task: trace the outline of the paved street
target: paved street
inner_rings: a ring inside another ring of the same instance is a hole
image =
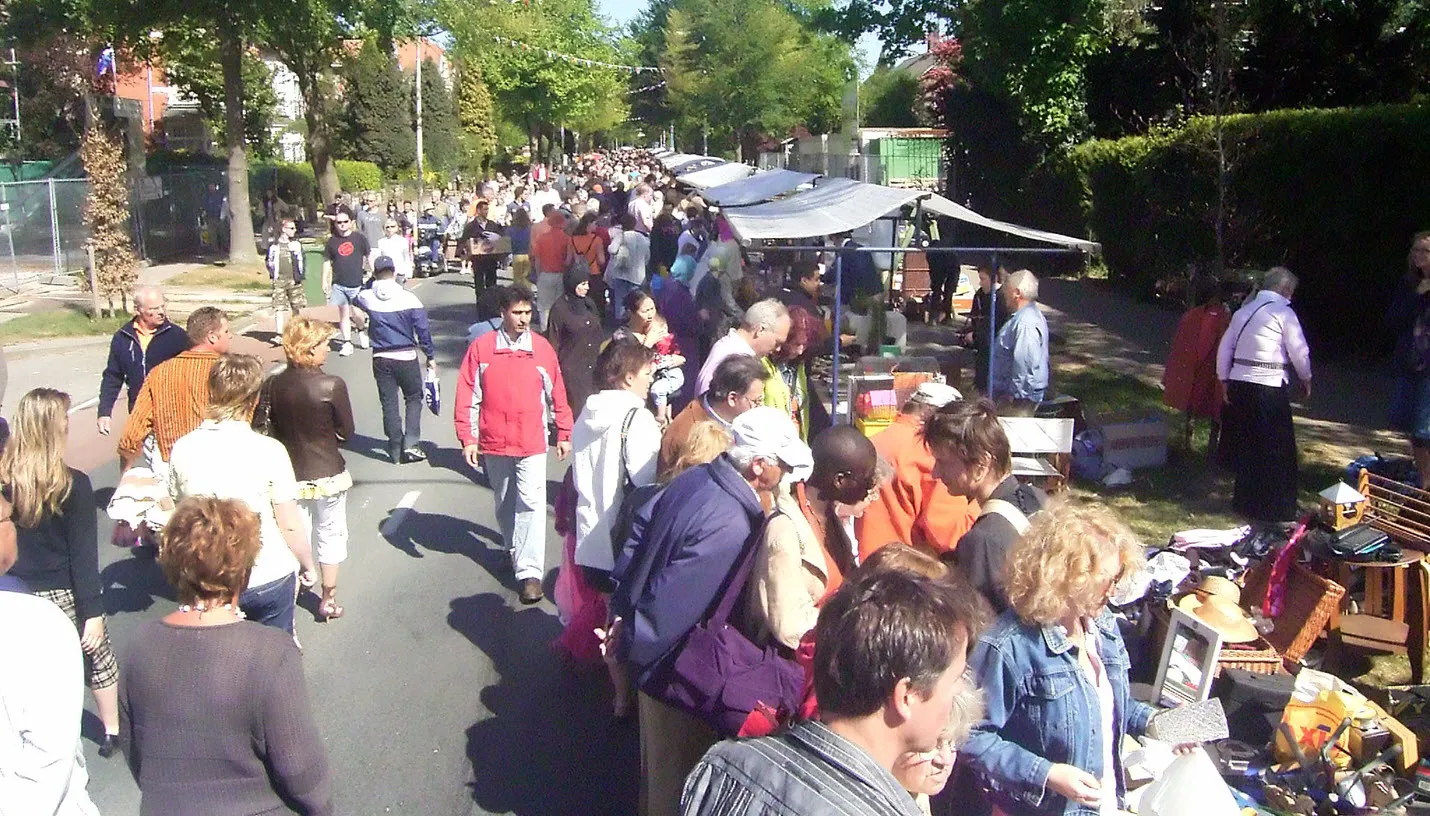
[[[424,434],[431,461],[398,467],[379,459],[384,442],[368,352],[331,357],[325,369],[346,379],[354,402],[358,434],[345,453],[355,484],[348,502],[352,553],[342,569],[339,595],[348,612],[342,620],[323,624],[313,621],[316,598],[306,596],[298,623],[310,693],[335,780],[339,810],[343,814],[634,814],[638,749],[634,724],[612,724],[603,674],[567,668],[549,646],[561,628],[550,601],[526,608],[516,602],[509,564],[500,550],[490,491],[462,462],[452,427],[455,380],[468,324],[474,319],[470,281],[455,273],[421,283],[416,292],[428,306],[442,370],[443,416],[424,415]],[[111,631],[120,654],[134,626],[173,610],[175,601],[154,561],[102,545],[101,559]],[[106,816],[137,814],[140,796],[121,758],[99,759],[95,751],[99,720],[87,715],[85,729],[92,798]],[[93,408],[74,415],[75,460],[103,462],[91,469],[103,505],[118,475],[114,459],[98,452],[114,442],[93,437]],[[559,540],[548,530],[548,594],[560,556]],[[552,459],[549,499],[566,468]],[[101,513],[100,536],[107,541],[112,523]]]

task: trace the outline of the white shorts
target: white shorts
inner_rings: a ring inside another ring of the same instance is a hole
[[[309,538],[314,550],[317,563],[330,565],[342,563],[347,558],[349,533],[346,515],[346,490],[335,496],[300,500],[298,504],[310,532]]]

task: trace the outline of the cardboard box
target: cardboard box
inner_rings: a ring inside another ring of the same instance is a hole
[[[1169,432],[1165,420],[1160,417],[1150,417],[1145,419],[1127,422],[1110,422],[1102,425],[1104,461],[1112,465],[1132,470],[1149,467],[1159,467],[1166,464]]]

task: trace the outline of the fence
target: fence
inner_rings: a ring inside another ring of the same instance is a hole
[[[82,216],[89,185],[85,179],[52,179],[0,183],[0,285],[14,290],[24,282],[57,278],[85,270],[85,242],[89,236]],[[141,178],[131,189],[131,232],[136,252],[142,260],[163,260],[218,247],[216,218],[226,186],[225,170],[201,170]]]
[[[909,139],[880,139],[875,144],[875,152],[856,153],[816,152],[761,153],[757,165],[763,169],[785,169],[833,177],[841,176],[868,183],[895,186],[932,186],[942,182],[946,166],[939,143]]]
[[[87,236],[83,221],[83,204],[87,191],[87,181],[72,179],[49,179],[0,184],[0,262],[0,282],[5,282],[3,272],[9,272],[8,285],[15,289],[25,280],[62,275],[85,268],[84,244]]]

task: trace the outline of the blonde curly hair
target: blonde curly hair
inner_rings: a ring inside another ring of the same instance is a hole
[[[1064,502],[1054,502],[1032,517],[1029,529],[1009,551],[1005,567],[1004,584],[1010,605],[1025,623],[1040,625],[1056,623],[1068,614],[1093,615],[1104,605],[1109,587],[1107,581],[1115,576],[1116,581],[1141,569],[1144,563],[1144,548],[1133,532],[1105,504]]]

